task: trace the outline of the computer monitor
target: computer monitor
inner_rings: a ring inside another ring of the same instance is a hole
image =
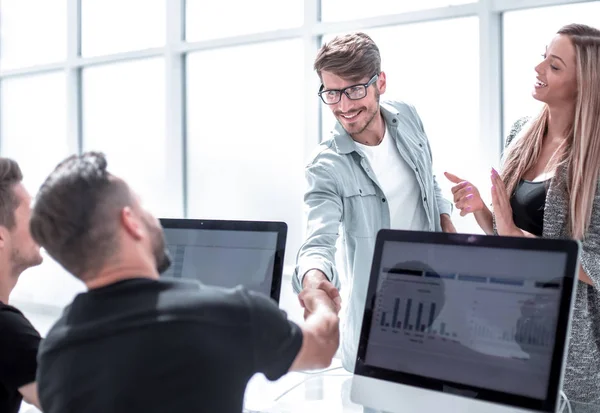
[[[178,219],[164,219],[159,219],[164,231],[166,244],[172,259],[172,266],[161,276],[166,277],[200,280],[203,284],[230,288],[241,284],[251,290],[265,294],[279,303],[287,230],[287,225],[282,222]]]
[[[353,402],[389,412],[453,411],[460,412],[501,412],[516,411],[555,412],[559,401],[579,259],[579,243],[569,240],[543,239],[383,230],[377,236],[351,393]]]

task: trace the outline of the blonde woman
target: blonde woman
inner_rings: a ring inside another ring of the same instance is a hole
[[[452,189],[456,206],[463,216],[472,212],[478,223],[486,233],[512,236],[571,237],[582,241],[583,251],[564,386],[564,390],[569,399],[582,402],[600,401],[600,192],[599,188],[600,162],[600,30],[580,24],[571,24],[560,29],[547,48],[540,63],[536,67],[537,77],[533,93],[534,98],[544,103],[541,113],[536,118],[519,120],[513,127],[507,139],[503,168],[501,174],[492,169],[491,177],[493,214],[483,202],[476,186],[447,172],[446,177],[456,184]]]

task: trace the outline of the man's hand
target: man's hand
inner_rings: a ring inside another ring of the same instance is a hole
[[[37,382],[33,382],[23,386],[18,389],[22,396],[24,401],[29,404],[33,405],[41,410],[41,405],[39,399],[38,393]]]
[[[321,305],[333,310],[334,314],[337,314],[341,308],[341,298],[339,292],[327,278],[323,272],[319,270],[313,269],[306,273],[303,280],[303,290],[298,296],[301,306],[305,309],[304,314],[305,319]]]
[[[301,327],[303,335],[303,340],[301,349],[289,370],[291,371],[321,369],[330,365],[339,345],[339,320],[335,306],[333,306],[333,302],[325,291],[317,288],[306,288],[299,295],[301,302],[305,302],[306,308],[312,306],[315,310],[310,313],[305,322]]]
[[[457,233],[456,229],[453,224],[451,218],[448,214],[441,214],[440,216],[440,220],[442,231],[448,233]]]
[[[304,315],[305,319],[311,314],[323,310],[330,312],[336,316],[338,312],[338,308],[334,302],[324,290],[316,288],[309,288],[303,290],[298,296],[301,304],[305,310],[305,314]]]

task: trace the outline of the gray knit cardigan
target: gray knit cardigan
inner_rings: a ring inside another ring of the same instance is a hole
[[[595,285],[578,282],[571,328],[571,333],[563,389],[569,399],[582,402],[600,402],[600,241],[600,184],[596,191],[594,200],[590,226],[582,244],[581,264]],[[543,237],[550,238],[568,238],[568,222],[567,218],[568,202],[566,190],[566,168],[559,168],[551,180],[546,196],[543,224]],[[506,141],[507,148],[527,122],[529,118],[521,118],[513,126]]]

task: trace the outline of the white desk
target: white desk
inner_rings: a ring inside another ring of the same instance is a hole
[[[277,381],[271,382],[262,375],[253,376],[246,389],[244,412],[253,413],[363,413],[362,406],[352,403],[350,399],[350,393],[352,374],[342,368],[339,359],[335,359],[330,367],[320,372],[302,373],[289,373]],[[588,404],[571,402],[572,413],[600,413],[600,404]],[[39,413],[39,411],[23,402],[21,413]],[[564,413],[569,412],[565,408]]]
[[[338,413],[362,413],[363,407],[350,402],[350,391],[352,374],[343,369],[339,360],[335,359],[330,367],[319,372],[303,373],[289,373],[276,382],[269,382],[263,375],[257,375],[252,378],[247,387],[245,398],[245,411],[249,413],[259,412],[264,413],[303,413],[310,412],[315,413],[319,412]]]
[[[343,369],[339,360],[335,359],[331,367],[321,372],[307,373],[290,373],[275,382],[270,382],[262,375],[257,375],[249,382],[245,397],[245,412],[250,413],[318,413],[322,412],[333,413],[363,413],[363,407],[350,401],[350,394],[352,374]],[[579,403],[571,401],[571,413],[600,413],[600,403]],[[562,413],[568,413],[566,406]]]

